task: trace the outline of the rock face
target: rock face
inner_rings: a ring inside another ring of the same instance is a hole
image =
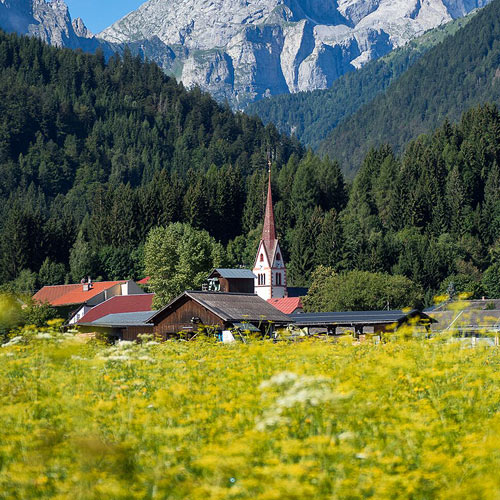
[[[489,0],[150,0],[95,37],[87,29],[80,18],[72,21],[64,0],[0,0],[0,27],[7,31],[36,36],[53,45],[93,51],[99,46],[106,55],[121,52],[127,44],[132,52],[155,61],[168,73],[173,75],[188,87],[197,85],[220,100],[227,100],[235,107],[242,109],[249,103],[266,96],[327,88],[339,76],[383,55],[427,30],[485,5]]]
[[[327,88],[339,76],[389,52],[429,29],[466,14],[476,8],[484,6],[489,0],[219,0],[218,0],[149,0],[135,11],[129,14],[98,35],[102,39],[115,43],[133,42],[142,44],[151,57],[161,63],[166,71],[172,73],[188,87],[198,85],[220,99],[227,99],[237,107],[242,108],[248,103],[267,95]],[[162,51],[167,51],[175,56],[160,61]],[[147,43],[155,37],[155,47],[151,48]]]
[[[80,33],[88,32],[81,20],[76,23],[79,33],[76,33],[69,14],[67,6],[63,0],[54,0],[50,1],[40,0],[0,0],[0,26],[6,31],[35,36],[53,45],[76,48],[81,46],[80,39]]]

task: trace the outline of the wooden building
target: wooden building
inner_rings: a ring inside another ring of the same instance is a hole
[[[79,323],[79,330],[84,333],[100,333],[112,340],[125,340],[134,341],[138,339],[139,335],[144,334],[153,334],[154,329],[152,324],[147,322],[156,311],[141,311],[134,312],[110,314],[92,321]]]
[[[254,284],[256,277],[253,272],[247,269],[225,269],[219,268],[213,270],[211,274],[208,277],[208,291],[217,291],[239,293],[255,293]]]
[[[276,326],[284,326],[294,321],[278,310],[257,295],[253,294],[222,292],[196,291],[186,291],[150,318],[149,323],[154,324],[154,332],[164,338],[175,336],[182,332],[193,333],[204,327],[222,332],[233,329],[252,330],[257,330],[264,334],[271,334]]]

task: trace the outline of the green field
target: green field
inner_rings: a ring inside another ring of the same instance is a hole
[[[404,341],[381,344],[318,341],[272,343],[264,341],[226,346],[208,341],[108,345],[49,329],[25,333],[0,350],[0,390],[2,421],[0,428],[0,499],[56,498],[61,499],[320,499],[327,498],[496,499],[500,497],[500,391],[500,358],[498,348],[470,347],[438,341]]]

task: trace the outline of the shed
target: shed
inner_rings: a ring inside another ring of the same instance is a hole
[[[231,329],[246,324],[251,325],[264,334],[272,332],[275,326],[282,326],[294,321],[288,315],[284,314],[255,294],[223,292],[186,291],[150,318],[149,322],[154,325],[154,332],[166,338],[174,336],[181,332],[193,332],[204,326],[213,328],[220,331]]]
[[[217,268],[208,276],[209,290],[216,291],[239,293],[248,293],[253,294],[255,291],[255,281],[256,277],[253,272],[247,269],[229,269]]]
[[[81,332],[95,332],[104,334],[110,338],[121,340],[137,340],[138,336],[142,334],[153,334],[153,325],[146,321],[158,311],[142,311],[138,312],[134,312],[110,314],[89,322],[84,322],[79,324]]]
[[[363,334],[365,328],[369,327],[373,328],[374,333],[379,333],[397,330],[401,325],[413,322],[418,325],[428,328],[436,321],[423,312],[416,310],[412,310],[407,312],[400,310],[393,310],[391,311],[359,311],[337,312],[315,313],[302,313],[290,315],[295,321],[295,325],[300,328],[326,328],[329,334],[336,334],[339,327],[350,328],[354,329],[356,334]]]

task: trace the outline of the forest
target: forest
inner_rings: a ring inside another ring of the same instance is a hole
[[[319,153],[333,155],[340,161],[346,174],[352,177],[370,148],[389,143],[397,152],[401,152],[409,141],[439,126],[446,119],[455,122],[469,109],[483,103],[500,101],[500,77],[498,61],[500,56],[500,0],[495,0],[479,11],[465,26],[430,50],[406,71],[385,90],[334,129],[318,148]]]
[[[425,302],[430,303],[434,294],[453,281],[459,289],[478,295],[496,293],[488,284],[500,269],[500,115],[495,105],[485,105],[469,110],[456,126],[446,122],[438,129],[411,142],[399,156],[387,145],[368,152],[352,185],[343,178],[340,163],[326,156],[321,158],[258,119],[232,112],[197,90],[188,91],[164,74],[155,64],[142,62],[127,52],[106,62],[102,54],[90,55],[47,46],[34,39],[0,34],[0,212],[0,281],[4,290],[29,294],[44,285],[78,281],[86,275],[100,280],[144,277],[144,242],[152,229],[178,222],[207,231],[223,250],[222,261],[225,266],[252,265],[260,235],[267,181],[267,152],[273,154],[272,183],[277,226],[288,267],[290,284],[307,287],[320,264],[340,273],[354,270],[402,275],[421,288]]]
[[[316,149],[332,130],[382,93],[431,49],[440,43],[447,37],[455,33],[472,19],[476,12],[433,29],[379,59],[370,62],[358,70],[354,70],[338,78],[329,89],[273,96],[250,104],[245,110],[248,115],[256,114],[266,123],[272,123],[281,131],[294,136],[306,146]]]

